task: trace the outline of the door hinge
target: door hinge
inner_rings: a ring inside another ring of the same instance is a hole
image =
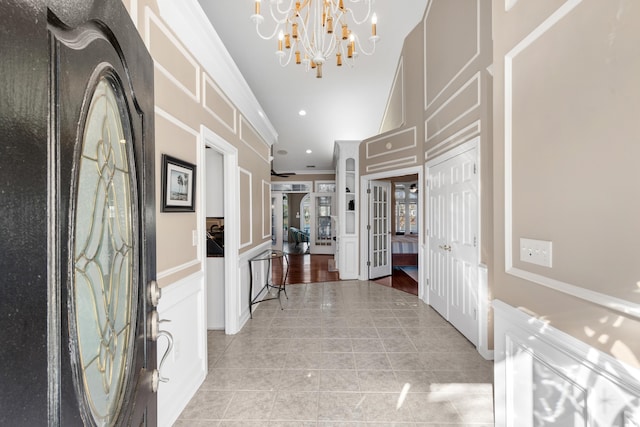
[[[473,173],[476,174],[477,174],[477,166],[474,162],[473,169]]]
[[[371,194],[371,190],[369,187],[367,190],[367,194]]]
[[[476,307],[475,309],[474,307],[474,320],[478,320],[477,311]]]
[[[473,246],[476,247],[477,247],[477,238],[478,237],[474,236],[473,241]]]
[[[368,224],[366,229],[369,230],[371,229],[371,226]]]
[[[369,261],[367,261],[366,265],[369,266],[371,265],[371,262]]]

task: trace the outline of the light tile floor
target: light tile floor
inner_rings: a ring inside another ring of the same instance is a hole
[[[209,373],[204,383],[177,421],[176,426],[318,426],[493,426],[493,380],[492,363],[483,359],[469,342],[438,314],[415,296],[371,282],[342,281],[287,286],[288,300],[283,296],[283,311],[276,301],[262,302],[241,332],[234,336],[215,331],[209,331]]]

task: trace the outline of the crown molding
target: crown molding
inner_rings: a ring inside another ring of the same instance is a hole
[[[183,0],[178,2],[174,0],[158,0],[159,15],[176,36],[197,59],[208,74],[254,128],[265,142],[272,146],[278,140],[277,132],[270,121],[218,35],[199,4],[196,0]]]

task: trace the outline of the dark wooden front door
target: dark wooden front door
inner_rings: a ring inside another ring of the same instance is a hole
[[[0,425],[156,425],[156,347],[152,337],[156,295],[152,295],[155,276],[155,228],[152,60],[120,0],[11,0],[0,3],[0,94],[2,150],[0,154],[0,193],[2,197],[2,277],[0,304],[0,342]]]

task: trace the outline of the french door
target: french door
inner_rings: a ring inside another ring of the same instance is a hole
[[[371,180],[369,190],[369,223],[368,227],[369,231],[369,257],[368,261],[369,269],[369,279],[375,279],[381,277],[390,275],[392,267],[391,250],[391,229],[390,225],[391,211],[391,181],[379,181]]]
[[[334,254],[335,250],[335,243],[334,239],[335,231],[335,225],[333,217],[336,215],[335,210],[335,202],[333,193],[310,193],[311,203],[310,208],[311,212],[310,233],[310,254]]]
[[[280,192],[272,192],[271,205],[272,209],[271,214],[271,226],[272,248],[278,250],[283,250],[283,242],[286,235],[284,231],[283,216],[283,198],[284,194]]]
[[[477,147],[472,145],[467,148],[459,149],[453,156],[430,162],[427,166],[427,217],[428,267],[429,285],[428,290],[429,304],[441,314],[472,342],[478,344],[478,278],[479,193],[477,161]]]

